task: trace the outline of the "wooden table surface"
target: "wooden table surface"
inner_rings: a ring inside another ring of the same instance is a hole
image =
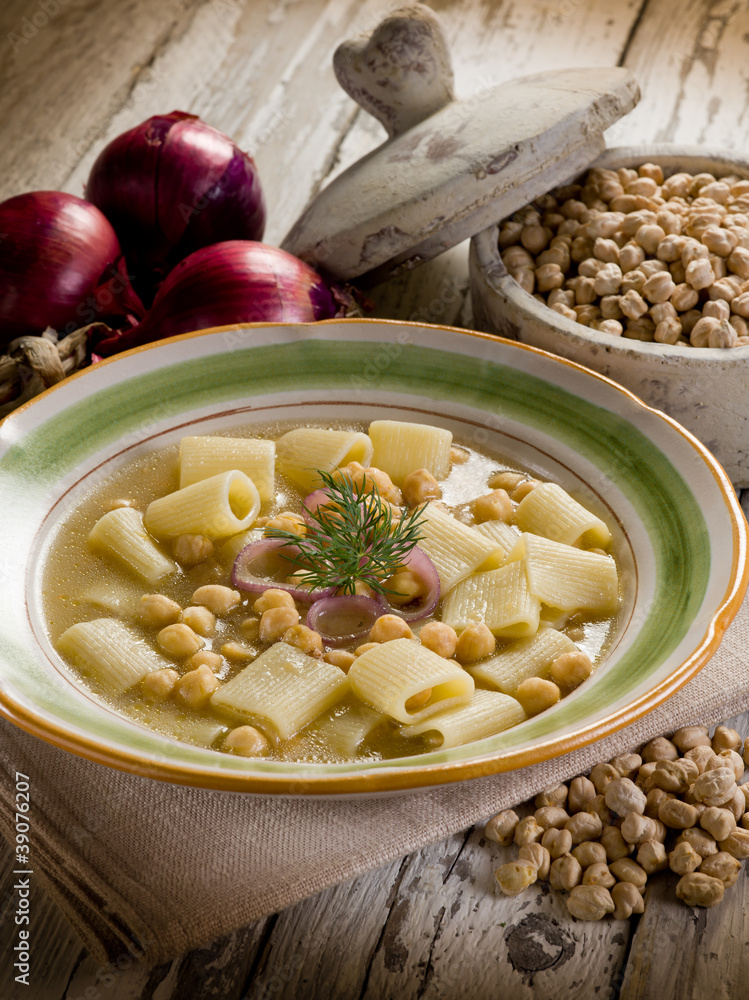
[[[691,910],[674,901],[674,877],[655,878],[643,917],[626,922],[577,923],[568,917],[563,899],[540,884],[516,899],[503,899],[494,888],[492,873],[503,853],[476,828],[347,882],[164,965],[149,967],[126,960],[105,968],[87,953],[63,916],[37,885],[33,901],[33,986],[14,984],[10,954],[14,943],[12,854],[2,843],[0,853],[0,996],[5,1000],[101,1000],[217,998],[485,998],[733,998],[743,994],[749,966],[749,881],[744,874],[716,910]],[[330,178],[380,142],[385,133],[341,92],[330,69],[333,49],[345,37],[376,24],[394,5],[375,0],[4,0],[0,9],[0,199],[31,189],[58,188],[80,195],[91,163],[106,141],[153,114],[179,109],[196,113],[229,134],[256,158],[270,210],[266,241],[277,244],[309,200]],[[460,96],[526,73],[574,65],[626,65],[637,75],[643,94],[639,108],[607,133],[609,145],[655,140],[703,144],[710,148],[749,149],[749,3],[741,0],[432,0],[448,31]],[[455,325],[470,322],[465,245],[374,292],[376,315]],[[744,718],[732,722],[744,733],[749,727]]]

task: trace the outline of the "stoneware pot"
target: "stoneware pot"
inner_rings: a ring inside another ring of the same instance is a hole
[[[595,331],[558,314],[525,291],[508,273],[501,259],[497,242],[498,226],[491,226],[472,238],[470,253],[470,283],[476,328],[539,347],[589,367],[628,388],[653,407],[665,411],[691,431],[716,455],[736,487],[749,487],[749,394],[747,390],[749,347],[728,349],[692,348],[641,342]],[[666,176],[683,170],[690,173],[710,172],[719,177],[731,174],[749,178],[749,162],[729,153],[708,156],[702,148],[665,145],[648,145],[609,149],[592,165],[607,168],[636,167],[646,162],[660,163]]]

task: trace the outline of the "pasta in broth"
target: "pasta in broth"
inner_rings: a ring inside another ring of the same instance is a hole
[[[242,756],[331,762],[401,756],[457,746],[493,735],[552,706],[591,675],[613,631],[619,602],[619,580],[608,525],[558,485],[540,481],[496,458],[453,443],[450,431],[421,424],[378,419],[366,430],[328,427],[184,437],[180,446],[138,461],[91,494],[59,528],[47,560],[45,606],[52,642],[93,689],[135,719],[175,738]]]

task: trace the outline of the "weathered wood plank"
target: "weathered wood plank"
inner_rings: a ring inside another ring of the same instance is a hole
[[[649,0],[626,55],[625,64],[637,75],[643,95],[639,106],[616,128],[608,132],[609,146],[644,141],[671,141],[687,144],[703,144],[716,148],[744,149],[749,141],[749,116],[747,112],[747,94],[741,71],[749,56],[749,9],[743,0],[685,0],[676,7],[670,0]]]
[[[401,883],[406,862],[398,861],[339,885],[283,911],[278,917],[254,976],[246,987],[246,1000],[261,1000],[274,995],[293,996],[299,1000],[324,996],[328,1000],[349,1000],[360,995],[365,982],[369,963],[380,942],[380,937]]]

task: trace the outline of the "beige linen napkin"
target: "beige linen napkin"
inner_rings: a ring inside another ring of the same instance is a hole
[[[31,777],[31,857],[33,872],[70,920],[89,949],[101,960],[113,960],[127,952],[141,954],[149,962],[163,961],[216,938],[331,885],[444,838],[620,752],[689,723],[722,721],[749,708],[749,602],[745,602],[716,655],[694,680],[658,709],[599,743],[560,758],[511,773],[389,797],[330,800],[268,797],[185,788],[124,774],[62,752],[4,723],[0,724],[0,831],[10,840],[13,834],[14,776],[17,770]]]

